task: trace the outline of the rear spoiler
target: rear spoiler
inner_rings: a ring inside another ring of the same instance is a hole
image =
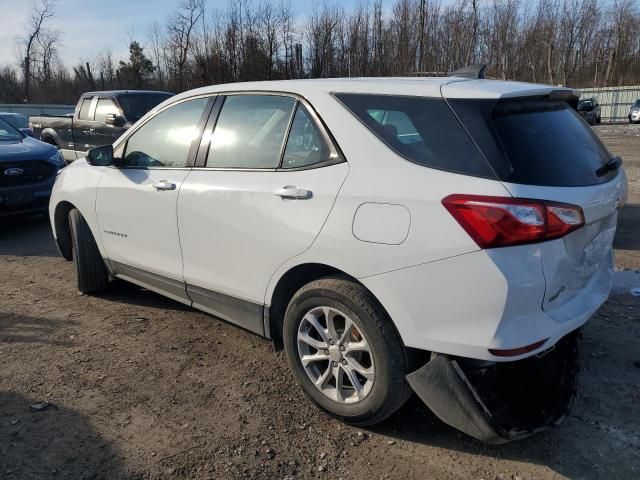
[[[550,100],[565,101],[576,111],[580,95],[580,91],[568,88],[559,88],[543,94],[537,94],[529,95],[531,94],[518,95],[517,93],[513,95],[507,95],[502,97],[497,101],[509,101],[521,99],[534,100]]]
[[[577,107],[580,96],[580,92],[576,90],[570,89],[564,89],[560,90],[554,90],[545,97],[550,100],[563,100],[567,102],[574,110],[577,110]]]

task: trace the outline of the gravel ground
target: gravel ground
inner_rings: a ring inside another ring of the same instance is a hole
[[[415,398],[389,420],[374,428],[358,430],[325,416],[310,404],[291,378],[283,352],[275,353],[267,341],[138,287],[117,281],[103,296],[77,295],[71,264],[58,257],[45,219],[0,222],[0,478],[7,479],[120,479],[202,479],[413,478],[510,480],[535,478],[640,479],[640,298],[632,296],[626,287],[618,289],[586,327],[579,394],[569,419],[551,432],[501,447],[485,446],[438,422]],[[630,180],[630,195],[615,243],[619,269],[640,269],[640,126],[598,126],[596,130],[615,153],[623,156]],[[627,284],[640,285],[640,274],[624,273]],[[48,400],[50,408],[29,412],[29,405]]]

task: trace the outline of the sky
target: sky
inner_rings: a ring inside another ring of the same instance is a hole
[[[49,20],[49,28],[60,30],[62,34],[59,56],[64,64],[68,66],[76,64],[106,50],[111,50],[117,60],[128,57],[128,45],[130,36],[143,43],[154,20],[163,25],[170,15],[177,7],[179,0],[58,0],[55,17]],[[22,33],[29,17],[33,0],[0,0],[0,66],[9,64],[16,65],[18,61],[16,57],[15,39]],[[295,16],[302,16],[311,10],[314,0],[289,0]],[[217,8],[225,8],[228,4],[228,0],[208,0],[207,8],[212,12]],[[340,2],[347,7],[354,5],[358,0],[344,0]],[[383,0],[383,5],[387,6],[392,4],[393,0]]]

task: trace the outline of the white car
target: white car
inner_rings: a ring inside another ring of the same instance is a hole
[[[111,146],[99,147],[63,170],[57,178],[49,207],[53,232],[63,257],[76,262],[79,290],[88,294],[104,289],[113,277],[125,279],[233,323],[284,346],[293,373],[308,396],[326,412],[352,424],[369,425],[384,420],[400,408],[413,390],[445,422],[479,439],[495,443],[519,438],[555,424],[566,413],[574,393],[579,330],[608,297],[612,281],[612,245],[618,209],[626,199],[626,173],[575,111],[578,95],[574,90],[541,85],[470,78],[468,73],[440,78],[327,79],[241,83],[200,88],[172,97],[148,113]]]

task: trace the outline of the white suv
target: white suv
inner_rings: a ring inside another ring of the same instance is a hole
[[[306,394],[325,411],[352,424],[369,425],[387,418],[403,404],[413,389],[442,420],[477,438],[497,442],[518,438],[554,424],[565,414],[573,397],[579,329],[608,297],[612,280],[612,244],[618,209],[626,197],[626,178],[619,158],[613,158],[575,111],[578,95],[573,90],[540,85],[452,76],[441,78],[337,79],[260,82],[213,86],[185,92],[157,106],[112,145],[97,148],[59,173],[49,207],[53,232],[62,255],[76,264],[79,290],[88,294],[104,289],[113,277],[125,279],[238,325],[285,347],[292,371]]]

